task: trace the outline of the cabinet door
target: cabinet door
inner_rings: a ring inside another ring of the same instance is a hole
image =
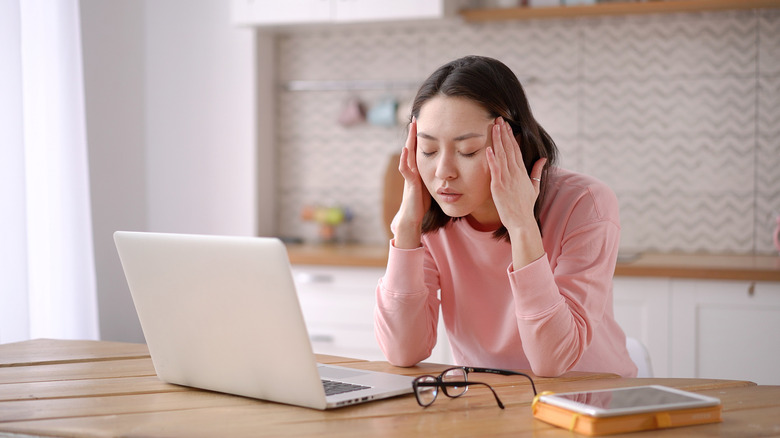
[[[777,367],[780,362],[780,283],[756,283],[736,281],[716,281],[674,280],[673,285],[672,318],[672,353],[675,359],[671,377],[693,377],[749,380],[761,384],[780,384],[780,374]]]
[[[231,0],[231,11],[233,23],[247,25],[272,25],[318,23],[326,23],[333,19],[334,0],[286,0],[282,1],[274,0]]]
[[[445,0],[395,0],[391,1],[383,0],[334,0],[336,3],[335,20],[340,22],[367,21],[439,18],[444,16]]]
[[[292,268],[301,307],[315,353],[335,355],[370,360],[386,360],[374,336],[374,322],[375,292],[378,281],[384,273],[384,268],[309,266],[298,265]],[[427,362],[452,363],[449,345],[443,322],[439,319],[438,342]]]
[[[312,343],[314,353],[336,355],[371,360],[383,360],[383,355],[377,344],[373,333],[373,313],[375,302],[374,293],[377,281],[383,273],[383,269],[312,266],[294,266],[293,271],[302,311]]]
[[[669,376],[668,320],[670,296],[670,280],[666,278],[638,278],[618,277],[613,280],[613,295],[615,319],[622,328],[627,336],[638,339],[648,350],[651,360],[653,375],[657,377],[665,377]]]

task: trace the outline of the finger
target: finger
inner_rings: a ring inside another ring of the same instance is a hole
[[[504,119],[499,117],[500,133],[501,137],[501,141],[504,151],[506,158],[506,165],[511,168],[511,164],[516,164],[515,149],[515,142],[513,136],[512,138],[511,129]]]
[[[506,165],[507,158],[505,148],[503,143],[500,122],[500,118],[497,118],[494,123],[492,127],[492,147],[496,165]]]
[[[512,132],[511,127],[502,117],[497,118],[497,123],[500,127],[501,147],[504,159],[504,165],[508,171],[512,171],[515,169],[523,169],[524,165],[522,161],[522,156],[519,149],[519,146]]]
[[[543,157],[536,161],[536,162],[533,166],[531,172],[531,177],[540,178],[541,178],[543,171],[545,165],[547,161],[547,158]]]
[[[512,130],[511,126],[507,122],[502,120],[504,129],[504,135],[506,138],[504,142],[506,146],[508,159],[512,162],[519,168],[525,168],[523,160],[522,153],[520,146]]]
[[[405,147],[402,151],[401,156],[399,160],[399,171],[402,176],[406,182],[415,183],[420,179],[419,173],[417,172],[416,168],[409,167],[409,161],[414,162],[414,159],[409,159],[410,153]]]
[[[496,191],[502,183],[503,179],[503,168],[497,161],[496,152],[494,147],[488,147],[486,150],[486,155],[490,177],[491,192],[495,195]]]
[[[405,178],[410,175],[410,170],[408,164],[408,150],[405,146],[401,152],[398,165],[398,170]]]
[[[493,146],[486,147],[486,157],[492,180],[493,178],[494,180],[497,172],[497,166],[495,154]]]
[[[529,176],[533,185],[538,192],[540,188],[541,183],[541,179],[543,172],[547,159],[543,157],[536,161],[532,168],[531,172]]]
[[[408,168],[415,172],[417,171],[416,160],[416,144],[417,136],[416,118],[413,117],[409,127],[409,130],[407,138],[404,149],[407,151],[406,157],[407,163]]]

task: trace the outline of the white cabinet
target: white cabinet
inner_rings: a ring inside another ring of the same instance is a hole
[[[636,278],[622,277],[614,279],[613,297],[615,318],[627,336],[638,339],[647,348],[650,355],[653,373],[658,377],[668,376],[670,372],[668,352],[670,279],[666,278]]]
[[[332,19],[332,0],[286,0],[282,1],[272,0],[231,0],[231,7],[232,20],[234,24],[253,25],[273,25],[292,24],[325,23]]]
[[[673,359],[671,377],[721,378],[750,380],[761,384],[780,384],[780,284],[776,283],[732,281],[697,281],[675,280],[672,285],[671,317],[673,329],[670,348]]]
[[[763,384],[780,384],[780,374],[777,370],[780,359],[780,283],[673,279],[666,278],[615,277],[614,282],[614,311],[616,319],[628,336],[639,339],[649,350],[655,377],[717,378],[747,380]],[[384,274],[384,268],[344,267],[296,265],[293,269],[301,305],[315,352],[371,360],[386,360],[375,339],[373,320],[377,280]],[[453,363],[443,321],[439,321],[438,344],[428,362]]]
[[[384,0],[333,0],[335,4],[334,22],[343,22],[373,21],[392,20],[423,19],[432,19],[443,18],[446,13],[444,0],[394,0],[390,1]]]
[[[232,0],[232,20],[234,24],[262,26],[293,25],[322,23],[348,23],[395,20],[440,19],[453,14],[458,8],[461,2],[457,0],[289,0],[282,1],[274,0]]]
[[[643,342],[650,352],[654,373],[656,377],[712,378],[747,380],[762,384],[780,384],[780,375],[777,371],[780,360],[780,283],[715,280],[617,277],[614,282],[614,309],[616,319],[628,336],[634,337]]]
[[[374,336],[374,322],[375,292],[378,280],[384,273],[384,268],[343,267],[294,265],[293,272],[301,306],[315,353],[335,355],[370,360],[386,360]],[[440,319],[439,327],[438,344],[427,362],[452,363],[450,350],[443,323]]]

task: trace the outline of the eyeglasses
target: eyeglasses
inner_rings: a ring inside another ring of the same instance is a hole
[[[485,385],[493,394],[499,407],[504,410],[504,406],[497,394],[490,385],[482,382],[469,381],[468,378],[469,373],[487,373],[505,375],[516,375],[525,376],[530,382],[535,397],[537,392],[533,381],[529,375],[519,372],[498,369],[465,367],[455,367],[444,370],[439,376],[426,375],[418,377],[411,383],[418,403],[422,407],[430,406],[435,400],[438,394],[440,388],[447,397],[456,398],[461,396],[466,393],[469,385]]]

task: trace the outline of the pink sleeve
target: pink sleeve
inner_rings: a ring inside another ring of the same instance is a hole
[[[379,281],[376,292],[375,325],[375,334],[380,347],[390,363],[397,366],[412,366],[429,357],[433,348],[436,344],[439,303],[437,295],[438,287],[438,279],[424,248],[409,250],[395,248],[391,242],[386,273]]]
[[[568,234],[564,241],[553,273],[548,257],[544,256],[524,267],[508,274],[515,299],[518,327],[523,344],[523,349],[535,374],[542,376],[558,376],[572,369],[577,363],[592,340],[594,328],[601,321],[612,292],[612,283],[619,242],[620,228],[613,221],[599,221],[584,225]]]

